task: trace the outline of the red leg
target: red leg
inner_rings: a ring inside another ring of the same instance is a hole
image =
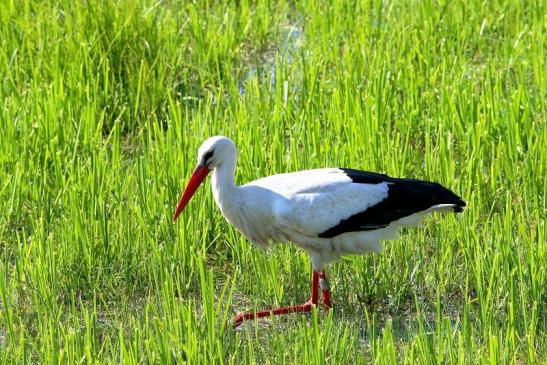
[[[326,310],[328,310],[332,308],[330,295],[330,290],[328,282],[324,271],[323,270],[320,274],[320,284],[322,292],[322,297],[325,311]]]
[[[238,314],[235,318],[233,326],[236,327],[240,324],[245,320],[249,320],[268,316],[279,315],[290,313],[299,312],[310,312],[313,306],[316,306],[318,302],[318,296],[320,276],[324,276],[324,272],[318,273],[320,272],[313,271],[312,277],[311,290],[311,297],[309,301],[301,305],[284,307],[275,309],[259,311],[260,312],[243,312]],[[323,298],[325,298],[324,290],[323,292]],[[330,297],[329,299],[329,307],[330,305]]]

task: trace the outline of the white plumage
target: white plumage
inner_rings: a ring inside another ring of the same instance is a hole
[[[382,250],[378,240],[394,236],[391,232],[395,228],[391,227],[378,231],[349,232],[332,238],[320,238],[318,235],[343,220],[362,211],[384,199],[388,193],[387,183],[373,184],[355,184],[341,170],[332,168],[302,171],[293,173],[274,175],[254,181],[239,187],[230,192],[218,189],[226,184],[215,184],[213,188],[214,197],[219,207],[228,221],[252,242],[264,246],[274,242],[293,242],[307,251],[312,258],[314,269],[321,269],[340,254]],[[231,200],[223,199],[223,194],[232,194]]]

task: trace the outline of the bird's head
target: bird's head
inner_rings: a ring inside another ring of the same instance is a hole
[[[235,161],[237,154],[236,148],[234,142],[229,138],[222,136],[216,136],[208,138],[199,148],[198,151],[197,165],[180,199],[173,217],[174,222],[183,210],[199,186],[205,179],[209,172],[229,161]]]
[[[235,160],[236,156],[236,148],[234,142],[229,138],[222,136],[215,136],[209,138],[201,144],[198,150],[197,167],[201,166],[206,167],[210,170],[213,170],[229,160]]]

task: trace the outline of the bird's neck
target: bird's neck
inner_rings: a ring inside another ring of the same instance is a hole
[[[214,169],[212,177],[212,189],[215,200],[221,209],[224,204],[233,196],[236,189],[234,182],[235,166],[235,161],[233,164],[225,163],[221,165]]]

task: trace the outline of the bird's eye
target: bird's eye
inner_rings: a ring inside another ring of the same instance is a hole
[[[207,165],[208,161],[213,155],[213,150],[206,152],[205,155],[203,157],[203,164],[204,166]]]

